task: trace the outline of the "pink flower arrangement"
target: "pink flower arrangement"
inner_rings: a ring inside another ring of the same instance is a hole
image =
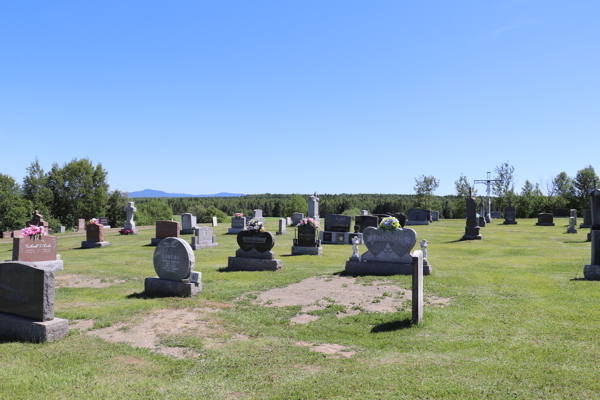
[[[97,224],[95,225],[99,224],[99,220],[95,218],[92,218],[89,222],[88,220],[88,224]]]
[[[244,217],[244,214],[242,213],[235,213],[234,216],[240,218]]]
[[[33,236],[38,236],[47,235],[47,232],[45,232],[44,227],[39,227],[34,225],[30,225],[30,226],[23,229],[22,228],[23,235],[24,237]]]
[[[125,229],[121,229],[119,232],[120,234],[125,235],[131,234],[134,232],[131,230]]]
[[[319,222],[312,218],[303,218],[298,224],[298,226],[302,226],[306,225],[311,226],[318,228],[319,228]]]

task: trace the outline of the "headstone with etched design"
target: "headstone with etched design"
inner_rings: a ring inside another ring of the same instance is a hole
[[[235,257],[228,257],[228,266],[224,271],[278,271],[283,265],[283,261],[275,258],[275,254],[272,250],[276,243],[275,236],[271,232],[252,230],[246,230],[238,233],[237,238],[237,242],[240,248],[236,252]]]
[[[555,226],[555,224],[553,220],[554,217],[552,213],[539,213],[538,216],[538,222],[535,224],[538,226]]]
[[[297,225],[296,232],[297,237],[293,240],[292,255],[323,255],[323,250],[319,237],[319,230],[316,226],[306,225]]]
[[[216,241],[216,235],[212,235],[212,227],[196,227],[194,231],[194,236],[192,236],[191,244],[191,248],[194,250],[205,248],[215,247],[219,244]]]

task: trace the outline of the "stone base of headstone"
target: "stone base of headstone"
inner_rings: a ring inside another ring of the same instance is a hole
[[[59,270],[64,270],[64,261],[59,259],[60,255],[57,255],[57,260],[45,261],[28,262],[26,263],[31,264],[38,268],[45,269],[54,270],[58,271]],[[14,261],[7,260],[7,262],[12,262]]]
[[[462,240],[479,240],[483,239],[483,236],[478,232],[480,232],[479,227],[465,227],[465,233],[463,237],[462,236]]]
[[[144,284],[144,293],[151,295],[160,295],[184,297],[191,297],[195,296],[203,290],[202,282],[195,283],[180,281],[172,281],[156,277],[152,278],[146,278]]]
[[[504,221],[503,224],[506,225],[514,224],[518,224],[518,222],[516,221]]]
[[[407,221],[406,220],[405,225],[429,225],[430,222],[428,221]]]
[[[484,217],[486,223],[491,223],[492,219],[491,216],[488,215]]]
[[[321,247],[310,247],[296,246],[292,246],[292,255],[322,255],[323,253],[323,248]]]
[[[228,228],[228,232],[226,233],[231,234],[236,234],[236,235],[240,232],[246,229],[232,228]]]
[[[584,278],[588,280],[600,280],[600,265],[585,265],[584,268]]]
[[[412,255],[412,264],[404,264],[383,262],[367,261],[358,261],[350,259],[346,262],[345,269],[345,274],[358,275],[413,275],[413,268],[415,263],[419,264],[419,256]],[[431,275],[432,270],[430,265],[425,266],[421,258],[419,267],[422,271],[423,275]]]
[[[338,232],[324,231],[320,231],[320,239],[322,244],[352,244],[352,238],[357,236],[360,240],[361,245],[363,242],[363,233]]]
[[[81,244],[81,248],[97,248],[109,246],[111,243],[107,241],[100,242],[88,241],[82,241]]]
[[[197,237],[196,236],[192,237],[192,241],[190,245],[193,250],[195,250],[205,248],[210,248],[217,247],[219,243],[216,243],[216,235],[212,235],[212,242],[200,242],[196,241]]]
[[[195,232],[194,233],[194,228],[190,229],[180,229],[180,235],[183,234],[194,234]]]
[[[592,227],[590,226],[592,225],[586,224],[581,223],[579,228],[584,228],[588,229]]]
[[[151,246],[156,246],[163,240],[165,239],[163,238],[151,238]]]
[[[290,232],[286,231],[278,231],[277,230],[276,235],[286,235]]]
[[[577,229],[576,228],[572,228],[570,225],[567,230],[567,233],[575,233],[575,234],[577,233]]]
[[[485,227],[486,225],[486,221],[484,217],[479,217],[478,221],[478,225],[481,229],[481,227]]]
[[[424,286],[423,277],[425,274],[424,265],[422,264],[423,258],[423,251],[418,250],[413,253],[412,274],[412,324],[418,325],[424,319]]]
[[[231,271],[276,271],[281,269],[283,265],[283,261],[278,259],[261,259],[242,257],[228,257],[228,267],[224,270]]]
[[[68,320],[59,318],[44,322],[36,321],[24,317],[9,315],[11,314],[0,313],[0,336],[16,339],[21,341],[34,342],[50,342],[61,339],[68,336]]]
[[[537,224],[536,222],[536,226],[555,226],[555,223],[542,223],[538,222]]]

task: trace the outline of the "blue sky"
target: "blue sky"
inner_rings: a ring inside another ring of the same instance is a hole
[[[600,2],[596,1],[341,1],[110,1],[0,2],[0,172],[21,181],[36,155],[47,172],[53,164],[86,157],[105,166],[111,189],[134,191],[150,188],[170,192],[209,194],[219,192],[262,193],[414,193],[414,179],[420,175],[433,175],[441,181],[436,195],[454,194],[454,182],[463,172],[472,182],[506,161],[514,166],[519,190],[526,179],[543,185],[562,170],[573,176],[588,164],[599,170],[600,116]]]

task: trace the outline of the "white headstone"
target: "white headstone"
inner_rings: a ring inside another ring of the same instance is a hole
[[[279,232],[286,232],[287,222],[285,218],[280,218],[279,221]]]
[[[215,227],[217,226],[217,218],[218,217],[214,216],[212,218],[212,226]]]
[[[135,231],[136,229],[136,225],[134,220],[134,216],[137,209],[134,204],[134,202],[129,202],[128,205],[124,209],[127,213],[127,217],[124,224],[124,229],[129,230]]]

